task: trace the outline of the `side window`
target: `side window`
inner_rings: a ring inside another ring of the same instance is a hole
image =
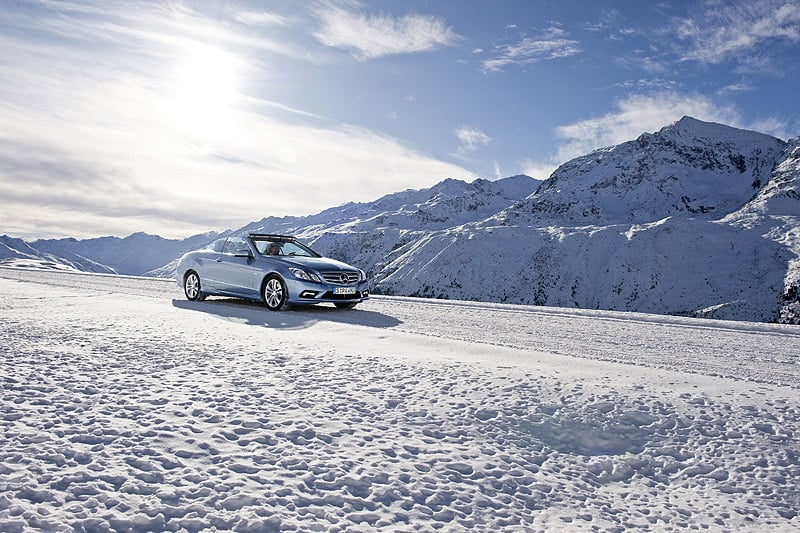
[[[207,249],[216,252],[222,252],[223,250],[226,239],[222,238],[223,239],[218,239],[214,241],[207,246]]]
[[[250,249],[246,242],[243,238],[235,237],[231,237],[226,240],[223,252],[231,254],[239,254],[241,255],[250,253]]]

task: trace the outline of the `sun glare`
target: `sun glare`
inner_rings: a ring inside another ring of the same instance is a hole
[[[175,67],[169,83],[169,114],[176,127],[196,135],[217,137],[215,136],[230,134],[235,122],[235,114],[239,92],[240,60],[234,55],[217,47],[195,42],[186,47]]]

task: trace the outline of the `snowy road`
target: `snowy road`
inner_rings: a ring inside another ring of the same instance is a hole
[[[377,297],[346,313],[326,307],[271,314],[257,305],[220,298],[200,303],[186,302],[173,282],[155,280],[0,268],[0,429],[0,531],[140,531],[155,530],[322,531],[421,530],[538,531],[800,530],[800,349],[800,327],[704,321],[674,317]]]
[[[301,327],[321,320],[377,327],[421,335],[585,358],[799,387],[797,380],[800,361],[800,327],[785,325],[707,320],[605,311],[595,311],[376,296],[352,313],[340,316],[329,312],[329,308],[298,309],[288,317],[279,317],[289,327]],[[33,281],[43,284],[157,298],[183,298],[180,289],[170,280],[104,276],[41,271],[24,271],[0,268],[0,277]],[[219,311],[220,315],[253,314],[254,306],[229,300],[210,300],[226,304]],[[266,315],[258,318],[266,327],[277,318]],[[211,313],[217,312],[219,305],[210,309]]]

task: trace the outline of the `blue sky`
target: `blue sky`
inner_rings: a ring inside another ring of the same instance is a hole
[[[687,115],[788,138],[800,135],[800,0],[698,1],[691,2],[486,0],[324,1],[33,1],[0,2],[0,232],[27,238],[74,236],[80,238],[145,231],[171,237],[237,227],[266,216],[311,214],[350,201],[370,201],[390,192],[429,187],[444,178],[493,179],[524,173],[542,179],[570,158],[656,130]]]

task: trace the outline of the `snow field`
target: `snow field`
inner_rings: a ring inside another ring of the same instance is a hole
[[[127,278],[50,274],[0,273],[0,531],[204,531],[413,531],[417,530],[562,531],[789,531],[800,530],[799,363],[785,343],[797,339],[792,328],[714,329],[712,323],[649,316],[627,321],[622,314],[571,314],[475,304],[437,304],[408,299],[375,299],[348,313],[324,307],[273,314],[256,305],[223,299],[190,304],[171,285]],[[725,371],[712,346],[737,346]],[[709,366],[691,364],[709,352]]]

